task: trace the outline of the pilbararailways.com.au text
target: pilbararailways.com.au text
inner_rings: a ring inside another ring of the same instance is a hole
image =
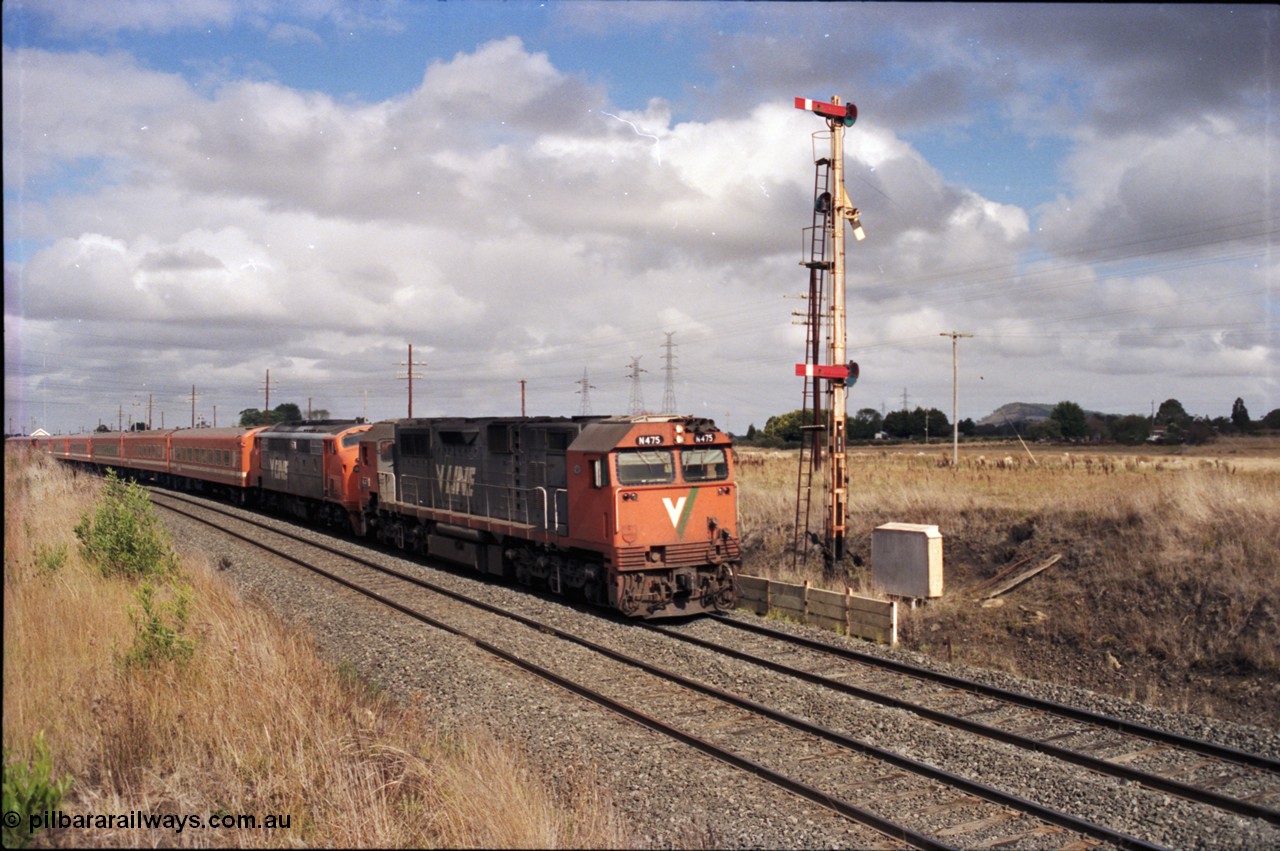
[[[212,813],[204,816],[196,815],[156,814],[135,810],[120,814],[69,814],[61,810],[28,814],[25,818],[29,829],[33,832],[44,829],[167,829],[179,834],[188,829],[289,829],[291,825],[291,814],[257,816],[250,814],[224,814]],[[17,812],[9,811],[3,816],[6,827],[17,828],[24,817]]]

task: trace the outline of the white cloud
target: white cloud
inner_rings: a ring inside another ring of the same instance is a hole
[[[70,358],[49,381],[79,390],[91,374],[112,373],[106,396],[154,382],[213,384],[208,392],[254,405],[265,368],[287,393],[314,395],[337,415],[350,415],[367,387],[384,415],[401,413],[404,385],[393,376],[409,342],[430,363],[415,410],[437,413],[513,412],[514,381],[528,379],[538,413],[576,413],[576,383],[588,366],[595,412],[626,410],[628,358],[643,353],[648,401],[659,402],[664,331],[676,331],[682,397],[732,411],[737,429],[799,404],[791,363],[801,358],[804,329],[791,321],[809,279],[801,261],[801,230],[812,222],[816,118],[765,91],[722,116],[698,115],[656,96],[641,110],[618,110],[604,89],[512,36],[427,63],[415,89],[367,104],[277,83],[234,79],[207,91],[128,57],[4,47],[5,189],[19,194],[24,255],[5,266],[6,324],[36,342],[31,351],[66,351]],[[1259,306],[1276,277],[1267,257],[1279,162],[1260,129],[1224,112],[1167,132],[1080,132],[1061,200],[1031,212],[957,184],[883,119],[861,121],[846,135],[847,185],[869,237],[849,246],[850,347],[864,367],[852,405],[877,407],[909,386],[921,402],[942,407],[950,397],[949,329],[978,335],[961,343],[963,363],[984,376],[969,401],[991,409],[1011,398],[1076,397],[1088,407],[1103,407],[1081,374],[1111,376],[1108,398],[1124,399],[1162,369],[1188,377],[1188,389],[1212,399],[1212,371],[1241,378],[1242,392],[1274,393],[1275,332],[1259,328]],[[317,7],[297,20],[314,22],[327,13]],[[1235,266],[1212,263],[1226,249]]]

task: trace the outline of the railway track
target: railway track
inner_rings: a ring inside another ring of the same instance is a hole
[[[1040,753],[1101,773],[1280,827],[1280,759],[1158,729],[1114,717],[853,650],[833,646],[748,621],[721,617],[714,619],[726,628],[745,631],[765,639],[753,653],[655,624],[639,625],[682,641],[758,665],[817,686],[846,693],[882,706],[905,710],[929,721]]]
[[[299,544],[266,544],[261,528],[285,536],[278,528],[202,502],[197,505],[164,492],[157,503],[208,525],[252,524],[255,531],[241,534],[224,527],[223,531],[289,560],[432,627],[459,636],[506,663],[551,682],[613,712],[912,847],[1007,845],[1022,847],[1158,846],[1134,835],[1000,789],[993,785],[880,746],[841,730],[713,683],[714,676],[698,678],[650,664],[646,653],[614,648],[559,626],[477,600],[422,578],[419,571],[395,571],[342,548],[303,542],[345,562],[321,568],[288,551]],[[733,657],[812,689],[816,685],[862,702],[871,698],[839,680],[837,668],[850,660],[826,655],[827,672],[817,673],[778,661],[777,655],[797,652],[794,642],[771,651],[775,658],[766,659],[759,646],[747,651],[659,626],[648,635],[665,643],[677,638],[693,652]],[[722,632],[736,631],[719,621],[696,626]],[[470,608],[467,618],[458,619],[459,602]],[[756,633],[754,638],[779,643],[779,637]],[[199,516],[203,512],[217,512],[216,521]],[[1023,747],[1006,738],[1000,743]],[[944,687],[956,694],[956,683]]]

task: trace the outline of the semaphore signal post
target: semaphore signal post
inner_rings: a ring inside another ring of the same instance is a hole
[[[806,363],[796,365],[796,374],[805,378],[805,408],[812,421],[805,427],[809,432],[808,453],[802,440],[796,526],[797,559],[803,545],[814,536],[808,534],[806,508],[805,531],[801,532],[801,503],[808,504],[808,489],[800,485],[825,458],[827,493],[825,533],[822,542],[824,564],[829,574],[844,557],[848,499],[846,445],[847,388],[858,379],[858,364],[846,361],[845,248],[845,222],[849,223],[856,241],[865,238],[857,210],[850,201],[844,187],[843,130],[854,123],[858,114],[855,104],[843,104],[838,96],[827,103],[796,97],[795,107],[823,117],[829,132],[815,134],[815,139],[829,136],[830,155],[816,158],[813,225],[805,231],[803,264],[810,270],[809,342],[806,346]],[[819,340],[823,324],[828,330],[827,361],[821,364]],[[825,453],[819,450],[819,432],[825,432]],[[829,290],[829,309],[822,308]]]

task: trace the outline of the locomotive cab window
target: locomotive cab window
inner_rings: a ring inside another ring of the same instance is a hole
[[[686,482],[722,481],[728,478],[728,467],[725,451],[721,448],[684,449],[681,454],[682,475]]]
[[[618,482],[623,485],[667,484],[674,482],[675,476],[673,453],[669,450],[631,450],[619,452],[617,456]]]

